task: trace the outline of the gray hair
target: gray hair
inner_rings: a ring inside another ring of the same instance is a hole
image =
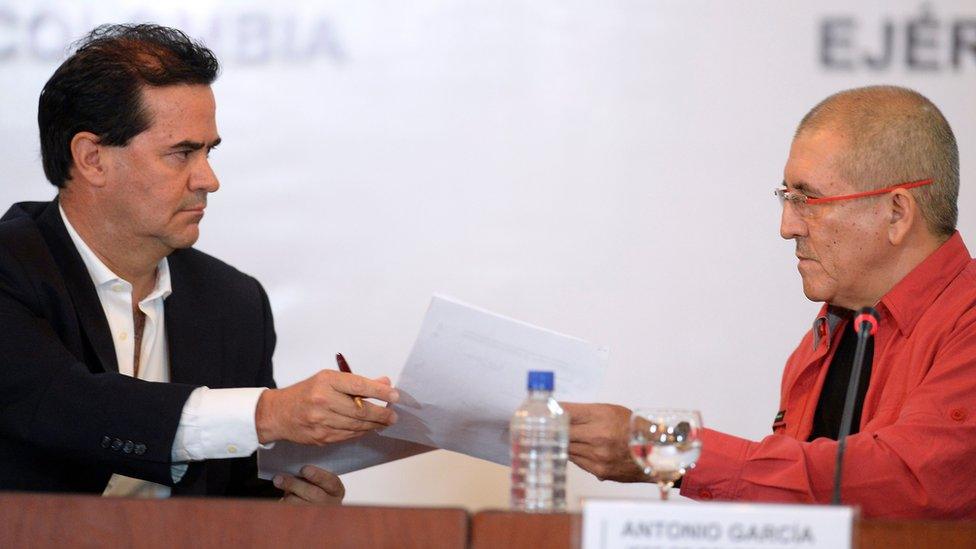
[[[838,163],[839,170],[857,190],[872,190],[906,182],[932,178],[934,183],[911,190],[930,229],[935,235],[950,236],[955,230],[958,216],[959,156],[956,140],[947,120],[932,102],[916,91],[896,86],[870,86],[839,92],[822,101],[806,114],[796,130],[795,138],[806,132],[829,129],[841,132],[847,138],[847,151]]]

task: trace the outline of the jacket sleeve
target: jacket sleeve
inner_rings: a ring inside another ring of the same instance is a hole
[[[231,472],[231,478],[225,495],[240,497],[260,497],[279,498],[284,494],[269,481],[258,478],[257,455],[255,454],[247,458],[234,460]],[[261,358],[261,365],[255,385],[271,388],[277,388],[273,376],[272,358],[276,343],[276,337],[270,303],[267,295],[260,283],[254,281],[261,299],[263,323],[263,344],[264,351]]]
[[[36,281],[30,280],[14,258],[0,246],[0,369],[0,436],[20,440],[54,455],[102,466],[113,472],[172,486],[170,464],[172,443],[183,405],[195,386],[146,382],[115,373],[93,373],[64,346],[49,322],[40,312],[40,295],[51,289]]]
[[[968,314],[941,348],[921,382],[908,393],[900,408],[888,411],[897,416],[894,422],[878,429],[865,425],[865,430],[847,438],[842,485],[842,501],[861,506],[863,514],[870,517],[976,517],[976,346],[976,315]],[[745,500],[753,501],[827,503],[832,495],[837,442],[826,439],[804,442],[782,434],[771,435],[757,442],[706,429],[703,436],[703,452],[698,465],[683,481],[681,494],[694,499]]]

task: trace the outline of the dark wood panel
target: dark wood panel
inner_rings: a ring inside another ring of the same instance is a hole
[[[545,549],[578,549],[581,543],[582,517],[578,514],[557,513],[553,514],[533,514],[498,511],[484,511],[474,515],[472,522],[471,545],[472,549],[520,548]]]
[[[214,547],[461,548],[469,545],[476,549],[579,549],[582,521],[580,514],[527,514],[498,511],[477,512],[469,526],[468,515],[461,509],[386,508],[382,507],[325,507],[290,505],[267,501],[211,499],[132,500],[100,497],[17,494],[0,494],[0,547],[64,548],[69,547]],[[857,525],[860,549],[976,548],[976,522],[900,521],[865,520]]]
[[[865,549],[937,549],[948,548],[957,549],[976,548],[976,522],[970,521],[904,521],[882,520],[864,520],[858,525],[859,547]]]
[[[462,549],[468,545],[468,514],[461,509],[410,509],[371,507],[328,507],[285,504],[271,501],[175,498],[161,501],[77,496],[2,494],[0,498],[0,547],[66,548],[71,547],[145,547],[149,548],[200,547],[247,547],[422,548],[437,547]]]

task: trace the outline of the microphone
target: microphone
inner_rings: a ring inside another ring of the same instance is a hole
[[[851,430],[855,402],[862,370],[867,342],[877,332],[880,315],[873,307],[865,307],[859,310],[853,321],[857,339],[854,360],[848,385],[838,438],[838,444],[836,460],[833,497],[832,503],[838,506],[841,502],[841,483],[844,453],[846,449],[846,439]]]

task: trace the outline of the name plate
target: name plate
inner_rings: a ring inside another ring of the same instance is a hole
[[[583,507],[583,549],[680,549],[692,548],[722,549],[726,548],[851,549],[855,511],[852,507],[829,506],[723,503],[686,503],[682,502],[585,500]]]

